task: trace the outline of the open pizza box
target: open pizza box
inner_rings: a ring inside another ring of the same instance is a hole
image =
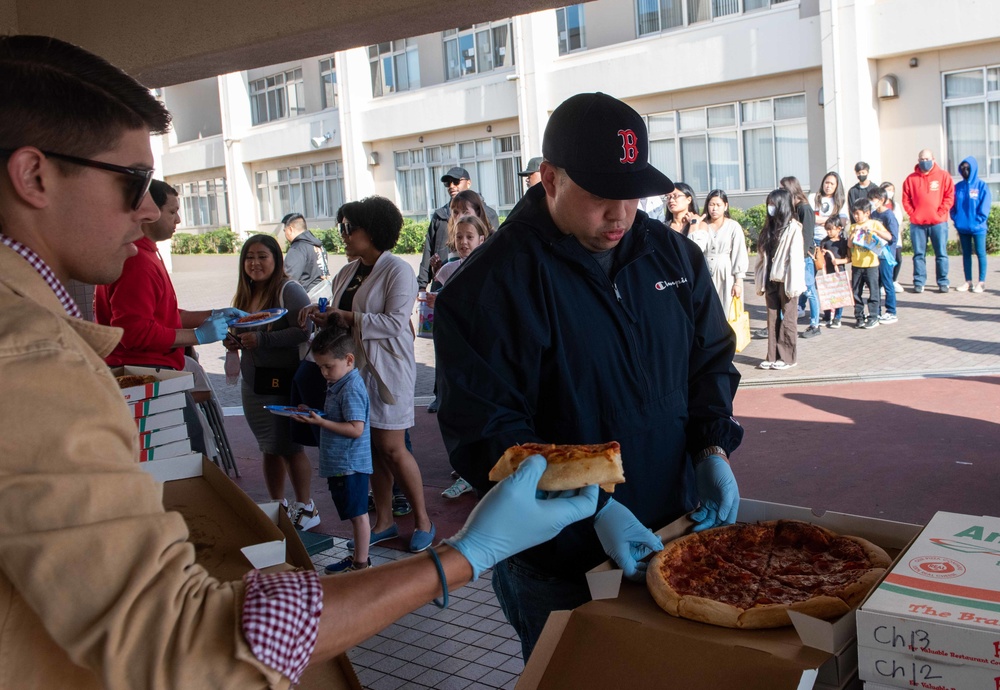
[[[668,616],[655,602],[643,583],[622,582],[622,573],[609,561],[587,573],[593,601],[571,611],[553,612],[517,686],[518,690],[599,687],[603,684],[633,689],[664,688],[664,678],[669,678],[669,686],[694,690],[732,686],[736,678],[741,688],[784,689],[813,688],[818,684],[838,688],[851,684],[856,662],[854,611],[830,622],[792,612],[794,626],[768,630],[736,630]],[[840,533],[861,536],[879,545],[895,557],[920,530],[920,526],[830,512],[818,513],[811,509],[743,499],[740,504],[739,520],[745,522],[794,519],[815,523]],[[684,517],[656,532],[666,542],[688,533],[693,523]]]
[[[111,371],[115,377],[125,375],[152,376],[156,378],[156,382],[122,389],[121,392],[126,402],[130,403],[188,390],[194,387],[193,375],[189,372],[166,369],[136,366],[113,367]]]
[[[212,462],[203,456],[198,455],[178,461],[143,463],[142,468],[163,484],[163,501],[165,509],[181,513],[189,529],[189,540],[195,544],[197,561],[214,577],[222,581],[238,580],[253,567],[268,572],[315,569],[311,559],[289,518],[278,502],[257,504]],[[363,690],[345,653],[327,662],[311,665],[304,674],[297,688],[301,690]]]

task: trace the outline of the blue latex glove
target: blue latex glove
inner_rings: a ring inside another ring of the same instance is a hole
[[[198,344],[204,344],[220,341],[226,337],[228,327],[226,323],[234,317],[228,317],[220,314],[216,316],[212,316],[205,320],[199,327],[195,329],[195,334]]]
[[[662,550],[663,546],[662,541],[636,518],[628,508],[610,498],[605,505],[596,516],[594,524],[597,535],[604,550],[622,569],[625,577],[633,581],[645,581],[647,564],[639,561],[654,552]]]
[[[237,318],[241,318],[248,315],[249,313],[233,307],[227,307],[225,308],[212,310],[209,318],[213,319],[220,316],[225,317],[225,320],[230,321]]]
[[[691,514],[690,518],[697,523],[693,529],[695,532],[721,525],[732,524],[736,521],[739,503],[739,496],[737,483],[728,462],[719,455],[710,455],[695,466],[697,492],[702,505]]]
[[[505,479],[487,493],[473,510],[462,529],[453,537],[443,541],[459,551],[472,565],[474,579],[501,560],[554,538],[565,526],[594,514],[598,492],[596,486],[587,486],[572,497],[537,498],[536,493],[538,482],[547,466],[546,460],[539,454],[525,459],[512,476]]]

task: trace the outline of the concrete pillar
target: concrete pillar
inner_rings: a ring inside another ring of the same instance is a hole
[[[374,177],[369,164],[368,157],[371,152],[371,142],[366,146],[359,135],[356,125],[359,117],[363,117],[363,106],[371,100],[370,70],[366,47],[339,52],[336,57],[340,100],[339,105],[340,127],[342,133],[341,146],[344,168],[345,200],[356,200],[375,193]],[[380,161],[379,165],[393,165],[393,161]]]
[[[548,72],[548,66],[559,57],[558,43],[554,38],[557,34],[557,25],[555,13],[550,11],[514,17],[515,54],[517,59],[516,67],[521,156],[524,164],[533,157],[542,155],[542,138],[550,113],[545,105],[549,103],[549,94],[545,86],[548,82],[539,75]]]
[[[244,73],[236,72],[218,77],[226,175],[230,226],[239,237],[245,238],[256,232],[257,224],[255,196],[256,188],[250,164],[244,161],[241,139],[250,129],[252,123],[247,85]]]
[[[872,54],[871,14],[872,0],[820,0],[821,40],[825,128],[826,132],[825,171],[839,172],[848,188],[856,182],[852,169],[856,162],[863,160],[869,163],[873,180],[881,181],[882,175],[878,103],[875,91],[877,81],[876,62],[868,57]]]

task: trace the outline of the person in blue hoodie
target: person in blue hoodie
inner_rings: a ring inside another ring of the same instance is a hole
[[[957,288],[958,291],[984,292],[987,267],[986,242],[987,222],[991,207],[991,195],[988,185],[978,178],[978,164],[975,157],[969,156],[964,159],[959,166],[959,173],[963,179],[955,187],[955,202],[949,213],[959,235],[962,251],[965,283]],[[974,286],[972,280],[972,252],[977,256],[979,270],[978,281]]]

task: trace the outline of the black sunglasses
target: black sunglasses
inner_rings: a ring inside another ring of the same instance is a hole
[[[353,226],[349,221],[345,219],[339,223],[339,227],[341,235],[350,236],[353,230]]]
[[[129,176],[130,207],[134,212],[139,209],[150,187],[154,173],[153,169],[132,168],[54,152],[40,150],[45,156],[65,161],[77,165],[95,168]],[[0,155],[11,156],[17,149],[0,149]]]

